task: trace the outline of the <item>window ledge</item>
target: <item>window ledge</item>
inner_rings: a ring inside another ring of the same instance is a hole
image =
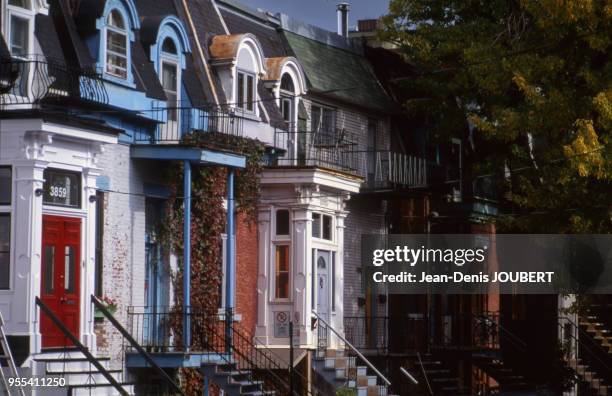
[[[258,122],[262,122],[262,118],[256,114],[254,113],[243,112],[238,109],[237,108],[236,114],[241,117],[245,119],[246,119]]]
[[[119,85],[127,87],[132,89],[136,89],[136,84],[127,80],[121,78],[105,72],[104,71],[103,76],[104,80]]]

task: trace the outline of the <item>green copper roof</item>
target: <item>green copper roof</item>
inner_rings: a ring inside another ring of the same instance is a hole
[[[294,54],[304,69],[310,90],[321,93],[341,101],[379,111],[393,112],[397,107],[386,94],[365,57],[353,52],[335,47],[288,31],[283,31],[286,39]]]

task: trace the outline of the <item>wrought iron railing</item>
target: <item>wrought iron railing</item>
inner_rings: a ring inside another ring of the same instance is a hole
[[[272,166],[287,167],[319,167],[348,173],[357,174],[361,167],[359,163],[361,159],[357,150],[357,142],[355,136],[345,130],[335,129],[337,130],[301,131],[295,131],[275,130],[274,146],[282,151],[272,159]]]
[[[384,354],[398,352],[415,352],[419,351],[424,352],[427,346],[427,341],[428,323],[427,318],[419,316],[411,317],[366,317],[362,316],[358,317],[344,317],[345,336],[353,345],[367,354]]]
[[[563,358],[567,367],[573,371],[577,376],[583,378],[578,382],[583,382],[587,384],[587,388],[591,388],[585,393],[594,392],[597,394],[606,394],[612,385],[612,357],[609,350],[603,348],[601,344],[586,331],[568,317],[560,317],[558,322],[562,343]]]
[[[368,150],[355,153],[360,157],[358,162],[360,165],[359,174],[365,179],[364,188],[370,190],[412,188],[428,186],[427,159],[389,150]]]
[[[365,367],[375,374],[377,381],[377,385],[371,385],[368,387],[377,388],[376,394],[380,395],[384,395],[388,394],[391,383],[383,373],[377,369],[373,363],[355,346],[343,335],[328,323],[319,315],[313,311],[313,317],[316,318],[317,334],[317,339],[316,343],[318,356],[327,356],[327,352],[333,344],[330,341],[330,337],[336,337],[339,343],[339,347],[343,349],[343,355],[342,359],[346,360],[344,367],[347,386],[351,386],[356,387],[358,380],[358,374],[359,366]]]
[[[224,321],[220,319],[218,315],[210,314],[193,309],[190,310],[191,336],[191,344],[187,347],[183,345],[182,326],[184,315],[181,309],[170,309],[166,307],[128,307],[128,330],[138,344],[149,353],[174,352],[213,352],[227,364],[235,365],[237,369],[244,372],[250,382],[255,383],[263,382],[264,392],[274,392],[278,395],[288,395],[292,394],[289,378],[289,363],[285,363],[271,351],[262,345],[255,344],[247,333],[234,321],[231,328],[232,337],[231,345],[229,345]],[[293,395],[320,395],[313,383],[309,385],[307,379],[297,371],[293,371]]]
[[[143,113],[157,124],[153,130],[146,128],[138,131],[134,138],[137,144],[178,144],[190,139],[210,144],[221,144],[226,145],[232,143],[235,138],[243,136],[243,118],[235,113],[232,109],[226,109],[217,107],[205,106],[199,107],[178,105],[169,107],[157,107]]]
[[[0,58],[0,104],[3,110],[22,109],[26,106],[64,104],[79,101],[91,102],[99,104],[108,104],[108,96],[103,81],[94,68],[88,69],[69,67],[65,63],[38,55],[34,55],[23,58],[16,58],[4,57]]]

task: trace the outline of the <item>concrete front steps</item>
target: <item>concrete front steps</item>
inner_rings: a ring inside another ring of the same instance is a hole
[[[569,360],[568,363],[569,367],[572,368],[582,383],[586,384],[592,391],[594,395],[601,396],[612,396],[612,386],[606,385],[604,381],[594,372],[590,370],[589,366],[582,363],[580,359]]]
[[[103,396],[118,395],[119,393],[85,356],[79,350],[72,348],[65,349],[56,349],[44,350],[42,353],[35,355],[33,359],[37,367],[36,371],[47,376],[52,377],[64,378],[66,382],[65,387],[53,389],[53,395],[88,396]],[[106,357],[95,357],[100,363],[130,395],[134,395],[134,384],[123,382],[123,371],[118,368],[112,368],[110,358]],[[46,389],[46,391],[51,391],[51,389]]]
[[[218,363],[204,363],[200,370],[202,374],[211,380],[216,384],[224,391],[224,395],[233,396],[239,396],[243,395],[254,396],[274,396],[276,392],[265,391],[263,382],[252,380],[250,371],[239,370],[235,364],[231,363],[222,364]]]
[[[350,356],[346,356],[345,351],[340,349],[336,350],[329,349],[325,351],[317,351],[313,362],[313,366],[316,372],[330,385],[335,389],[347,388],[356,390],[358,396],[394,396],[388,393],[387,385],[379,384],[377,376],[369,374],[367,366],[357,366],[355,357]]]

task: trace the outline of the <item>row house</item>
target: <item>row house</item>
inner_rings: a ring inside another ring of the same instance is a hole
[[[149,1],[145,0],[2,0],[0,10],[0,308],[14,362],[24,374],[59,376],[65,380],[69,394],[180,394],[192,389],[178,368],[196,371],[206,392],[212,384],[230,394],[274,391],[280,394],[328,394],[340,387],[354,388],[361,394],[389,394],[389,369],[381,370],[347,340],[358,318],[373,317],[389,310],[384,291],[364,288],[360,248],[362,234],[387,234],[406,205],[426,211],[427,164],[417,143],[409,140],[398,106],[379,80],[361,42],[347,38],[348,8],[338,6],[339,32],[329,32],[284,15],[257,11],[230,0]],[[218,235],[220,281],[219,311],[213,314],[193,308],[190,301],[208,298],[191,269],[194,224],[209,219],[192,217],[192,207],[200,204],[192,190],[194,177],[202,167],[220,169],[225,178],[221,185],[225,230]],[[255,222],[236,212],[235,178],[247,165],[247,158],[238,147],[241,140],[255,141],[265,150]],[[169,201],[179,206],[180,235],[167,234]],[[182,239],[180,252],[168,240]]]

